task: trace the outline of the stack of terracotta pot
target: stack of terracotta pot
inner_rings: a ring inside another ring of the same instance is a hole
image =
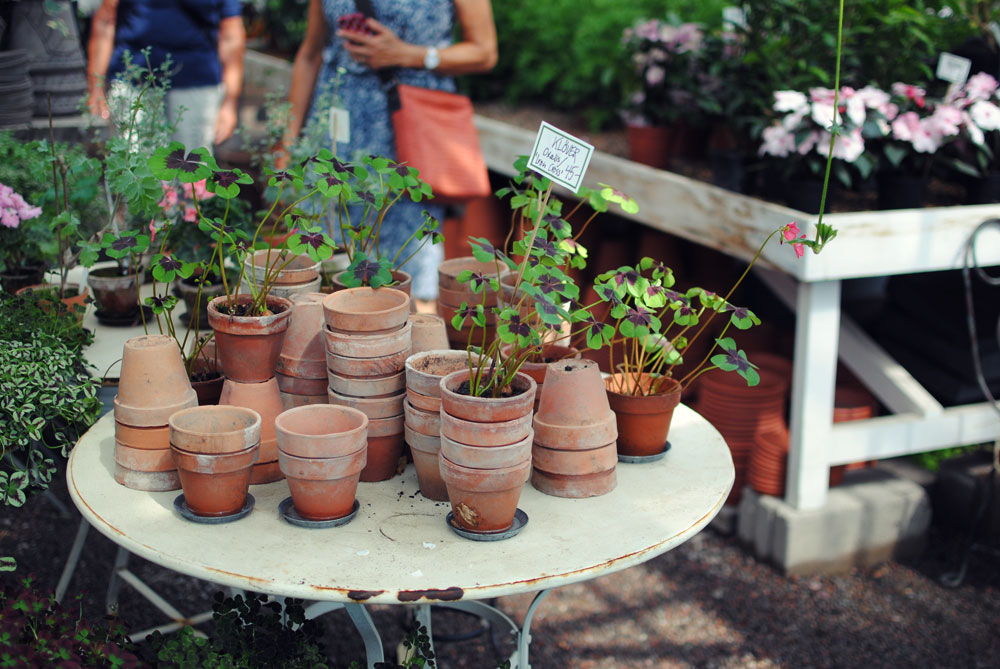
[[[449,373],[467,368],[468,356],[466,352],[445,349],[416,352],[406,360],[406,400],[404,404],[405,426],[405,439],[411,451],[421,493],[425,497],[438,501],[445,501],[449,498],[440,473],[438,458],[440,447],[440,380]]]
[[[178,346],[172,337],[162,335],[149,335],[129,339],[124,346],[118,392],[114,400],[115,432],[115,481],[129,488],[150,491],[177,490],[181,485],[176,466],[170,452],[169,418],[177,411],[198,406],[197,396],[189,381]]]
[[[596,362],[587,360],[570,360],[548,366],[543,393],[533,422],[534,440],[532,451],[532,485],[543,493],[560,497],[581,498],[606,494],[616,487],[616,466],[618,461],[616,416],[610,408],[604,382]]]
[[[474,293],[468,283],[458,282],[458,276],[465,271],[482,273],[487,279],[496,277],[496,264],[481,262],[470,256],[446,260],[438,266],[439,287],[438,304],[438,312],[448,326],[448,338],[452,348],[465,350],[471,340],[473,345],[479,346],[483,344],[484,328],[474,327],[468,319],[461,330],[457,330],[451,325],[451,321],[463,303],[473,306],[485,302],[486,307],[496,306],[499,294],[487,287],[485,293]],[[487,346],[496,337],[496,315],[487,307],[485,333]],[[502,275],[507,274],[507,268],[502,266]]]
[[[736,373],[713,370],[702,375],[696,409],[704,417],[722,434],[730,448],[735,468],[735,483],[726,504],[737,504],[747,481],[751,455],[759,435],[782,435],[786,444],[788,431],[784,416],[786,399],[789,386],[787,377],[762,367],[758,370],[761,380],[757,386],[748,387],[745,380]],[[769,444],[773,437],[767,437]]]
[[[447,374],[441,381],[441,449],[439,455],[439,466],[452,508],[452,522],[463,531],[478,533],[492,533],[505,532],[513,527],[521,492],[531,473],[532,413],[536,385],[532,378],[518,373],[511,384],[516,394],[498,398],[470,396],[461,392],[462,384],[468,382],[471,373],[466,369]]]
[[[534,411],[537,413],[543,392],[546,373],[549,367],[564,361],[581,359],[581,353],[577,348],[554,344],[549,344],[544,346],[540,352],[541,362],[525,361],[520,368],[520,372],[532,377],[535,381],[537,387],[534,406]],[[504,355],[508,354],[511,349],[508,345],[503,351]]]
[[[318,292],[321,284],[320,270],[321,264],[312,260],[308,255],[291,256],[285,251],[274,249],[264,249],[256,252],[244,262],[243,286],[245,291],[250,292],[250,286],[262,287],[269,268],[282,268],[273,276],[269,294],[278,297],[290,298],[295,295]]]
[[[223,406],[204,406],[179,411],[170,416],[169,435],[171,454],[177,465],[184,501],[180,508],[182,514],[209,518],[228,517],[235,519],[249,512],[252,502],[247,495],[254,465],[259,455],[261,418],[255,411],[241,407]]]
[[[326,340],[324,334],[324,318],[322,302],[326,295],[322,293],[308,293],[292,297],[293,307],[291,319],[277,363],[275,374],[284,408],[288,409],[298,406],[328,402],[328,385],[326,361]]]
[[[283,479],[278,460],[277,441],[275,430],[275,419],[284,409],[277,381],[274,377],[258,383],[246,383],[227,378],[224,382],[218,405],[224,405],[251,409],[260,415],[261,421],[259,438],[260,444],[258,459],[253,467],[251,484],[262,484]]]
[[[361,474],[361,481],[379,481],[389,479],[396,473],[404,446],[405,362],[411,351],[411,327],[408,321],[410,301],[406,294],[395,289],[362,287],[341,290],[326,296],[323,302],[330,404],[351,407],[363,412],[369,418],[367,464]]]
[[[290,409],[282,413],[276,421],[281,468],[287,479],[295,510],[305,520],[324,521],[342,518],[352,513],[360,475],[367,463],[367,439],[369,420],[362,412],[349,407],[326,405],[309,405]]]

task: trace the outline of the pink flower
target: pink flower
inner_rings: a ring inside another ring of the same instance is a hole
[[[195,222],[197,219],[197,209],[193,206],[184,206],[183,219],[186,222]]]
[[[928,130],[933,134],[937,134],[941,136],[953,136],[958,135],[962,119],[961,111],[957,108],[949,105],[939,105],[927,120]]]
[[[864,142],[860,127],[849,132],[838,134],[834,141],[833,152],[833,157],[853,164],[864,152]],[[830,133],[824,132],[819,137],[816,148],[818,153],[823,156],[828,155],[830,143]]]
[[[214,196],[214,193],[209,192],[206,188],[206,179],[201,180],[193,184],[194,192],[199,200],[206,199]]]
[[[783,241],[791,241],[797,238],[801,232],[796,221],[793,221],[782,228]]]
[[[151,235],[150,239],[150,243],[155,242],[155,237],[157,230],[155,223],[153,219],[151,219],[148,226]]]
[[[19,227],[20,220],[16,214],[11,208],[4,207],[0,209],[0,224],[8,228],[15,229]]]
[[[925,104],[926,91],[923,89],[914,85],[907,84],[900,82],[896,82],[892,84],[891,89],[893,94],[904,97],[914,102],[919,108],[923,108]]]
[[[663,82],[665,78],[665,70],[659,66],[655,65],[648,68],[645,75],[646,82],[651,86],[655,86]]]
[[[805,95],[801,92],[789,90],[777,91],[774,94],[774,101],[773,110],[780,112],[794,112],[800,110],[808,105],[808,101]]]
[[[832,105],[834,101],[834,90],[825,88],[815,87],[809,90],[809,94],[810,100],[814,103],[818,103]]]
[[[39,217],[41,213],[41,208],[29,205],[20,194],[13,191],[12,187],[0,183],[0,225],[12,229],[18,228],[21,222]]]
[[[763,142],[759,150],[759,155],[772,155],[780,157],[788,156],[791,152],[795,150],[795,138],[793,133],[781,126],[771,126],[763,130],[762,137]]]
[[[988,73],[980,72],[970,77],[964,88],[965,95],[969,102],[988,100],[998,90],[998,83],[996,79]]]
[[[159,204],[161,209],[166,210],[176,206],[178,198],[177,190],[167,182],[162,182],[163,196]]]
[[[799,243],[793,243],[792,246],[797,258],[802,258],[805,252],[805,248],[803,244]],[[804,234],[801,238],[805,238]]]
[[[941,145],[941,135],[935,136],[931,131],[931,127],[914,112],[906,112],[899,115],[891,125],[893,139],[911,143],[916,151],[922,153],[934,153]]]

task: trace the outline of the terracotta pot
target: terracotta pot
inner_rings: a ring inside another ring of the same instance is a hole
[[[661,384],[665,392],[647,396],[633,396],[623,394],[607,389],[609,403],[617,418],[618,442],[618,452],[623,455],[636,456],[646,456],[658,454],[664,450],[674,409],[680,403],[680,385],[675,379],[668,379]],[[610,387],[615,381],[619,374],[615,374],[605,382]]]
[[[243,452],[249,449],[259,450],[262,418],[256,411],[242,407],[218,405],[185,409],[172,414],[169,421],[171,446],[188,453],[221,454]]]
[[[399,373],[404,371],[405,363],[410,354],[409,347],[403,350],[389,355],[367,358],[346,357],[326,351],[326,362],[329,371],[345,377],[376,377]]]
[[[192,365],[193,372],[197,374],[214,374],[214,377],[203,380],[191,380],[191,384],[197,395],[199,406],[218,405],[225,378],[221,373],[215,370],[214,359],[211,363],[204,358],[198,357]]]
[[[160,472],[177,470],[173,460],[169,447],[157,449],[131,448],[116,441],[115,448],[115,462],[123,467],[134,471],[147,472]]]
[[[438,284],[440,289],[456,291],[463,291],[467,289],[467,284],[458,282],[457,278],[463,271],[468,270],[475,272],[481,272],[488,278],[495,278],[497,274],[497,265],[492,262],[480,262],[471,255],[446,260],[438,265]],[[509,273],[509,268],[501,264],[501,276]]]
[[[405,376],[403,372],[376,377],[349,377],[340,375],[333,372],[328,372],[329,387],[338,394],[357,397],[383,397],[397,394],[405,389]]]
[[[438,458],[441,442],[440,438],[417,433],[408,426],[404,426],[405,442],[410,446],[421,495],[435,501],[447,501],[448,499],[446,487],[440,473]]]
[[[351,514],[355,500],[360,474],[367,461],[367,449],[363,448],[353,453],[337,457],[321,458],[301,458],[289,455],[283,452],[279,452],[279,464],[287,480],[296,512],[304,518],[312,520],[331,520]]]
[[[116,262],[96,264],[88,273],[88,285],[93,292],[97,310],[104,316],[116,318],[126,318],[137,313],[139,308],[136,278],[132,273],[121,275]]]
[[[129,469],[116,462],[114,470],[114,478],[117,483],[131,489],[152,492],[163,492],[181,489],[181,482],[176,468],[168,471],[158,472],[144,472]]]
[[[502,469],[517,466],[526,461],[530,462],[532,455],[532,436],[530,432],[528,436],[518,442],[507,445],[489,447],[464,444],[453,440],[444,435],[440,436],[440,451],[443,456],[453,463],[461,466],[479,469]]]
[[[539,402],[538,417],[547,425],[581,427],[591,425],[603,425],[611,413],[608,395],[597,363],[590,360],[568,360],[546,365],[544,391]],[[609,444],[614,438],[593,445]]]
[[[224,296],[212,300],[208,307],[209,323],[215,334],[218,361],[226,378],[243,383],[258,383],[273,377],[291,314],[292,302],[283,298],[268,296],[266,303],[272,314],[257,317],[241,316],[232,316],[219,311],[227,304],[228,298]],[[236,297],[236,304],[249,304],[253,299],[251,295],[242,294]]]
[[[356,409],[326,404],[305,406],[288,410],[280,414],[275,421],[279,451],[301,458],[331,458],[345,456],[365,448],[370,430],[368,417]]]
[[[383,418],[370,420],[369,426],[368,449],[368,462],[361,474],[361,482],[372,482],[388,480],[397,473],[400,460],[405,446],[404,437],[404,417],[402,415],[395,417]]]
[[[617,464],[617,448],[615,442],[608,443],[599,447],[585,450],[572,450],[553,449],[538,445],[537,440],[532,449],[532,464],[534,468],[552,474],[567,476],[576,476],[596,474],[615,468]]]
[[[380,330],[390,330],[404,326],[408,319],[410,304],[409,296],[404,292],[390,288],[377,288],[362,287],[341,290],[326,296],[323,302],[323,307],[326,324],[329,328],[361,333]]]
[[[464,467],[451,462],[443,456],[439,456],[440,472],[446,486],[455,524],[467,530],[481,532],[496,532],[508,530],[512,525],[523,486],[530,476],[531,465],[529,460],[519,465],[504,469],[493,470]]]
[[[615,413],[609,410],[602,422],[579,425],[553,425],[545,422],[535,415],[532,426],[535,433],[535,443],[551,448],[558,448],[562,450],[583,450],[595,448],[615,441],[618,436],[618,423]]]
[[[186,504],[195,515],[210,517],[230,515],[240,510],[246,501],[253,465],[257,460],[259,453],[258,443],[241,451],[214,454],[189,452],[172,445],[171,452],[177,468]],[[215,407],[198,407],[192,411]]]
[[[324,328],[326,347],[327,352],[342,356],[353,358],[370,358],[390,355],[410,350],[412,326],[408,322],[401,327],[384,332],[369,332],[363,333],[334,331],[328,328]]]
[[[433,413],[439,412],[441,407],[441,402],[439,397],[433,397],[424,395],[407,389],[406,394],[407,401],[411,403],[416,408],[422,411]]]
[[[665,168],[671,163],[676,153],[672,148],[673,129],[669,126],[649,125],[642,125],[626,123],[625,129],[628,147],[629,159],[636,162],[660,169]]]
[[[290,256],[287,250],[278,251],[265,249],[256,252],[244,262],[244,279],[257,285],[263,284],[266,274],[269,270],[273,273],[276,269],[285,265],[273,278],[272,285],[276,286],[306,284],[318,280],[319,276],[321,263],[314,261],[307,255]]]
[[[276,379],[272,379],[261,383],[238,383],[226,378],[219,400],[219,405],[241,407],[253,410],[260,415],[261,420],[259,437],[260,447],[259,464],[264,465],[276,461],[278,447],[275,424],[276,417],[284,411]],[[256,484],[265,482],[263,472],[257,472],[256,465],[252,483]]]
[[[565,498],[578,499],[599,496],[609,493],[615,489],[617,484],[616,467],[595,473],[582,475],[570,475],[554,474],[533,467],[531,477],[531,482],[533,487],[544,494]]]
[[[495,422],[511,420],[528,415],[532,412],[536,385],[534,380],[523,374],[516,374],[512,383],[514,389],[521,391],[517,395],[500,398],[478,397],[459,394],[457,390],[461,384],[469,379],[470,374],[468,368],[448,374],[440,380],[440,388],[443,410],[454,417],[473,422]]]
[[[500,294],[499,291],[487,290],[483,293],[475,293],[467,285],[460,289],[448,289],[439,286],[439,290],[438,303],[439,307],[446,306],[452,309],[458,309],[463,303],[474,304],[496,305]]]
[[[296,395],[325,397],[328,387],[327,373],[324,371],[323,375],[318,378],[300,378],[293,376],[288,376],[279,372],[274,375],[279,391]]]
[[[292,312],[276,366],[276,372],[287,376],[311,379],[321,378],[325,380],[326,372],[323,307],[322,300],[327,296],[322,293],[309,293],[302,295],[298,295],[292,298]]]
[[[440,398],[440,379],[455,371],[469,368],[469,356],[467,352],[437,349],[415,353],[408,358],[405,363],[406,383],[407,390],[426,396],[436,398]],[[415,403],[414,406],[423,410],[429,410]]]
[[[170,444],[169,437],[169,426],[165,425],[156,427],[134,427],[115,421],[115,443],[134,449],[143,449],[160,450],[169,449]]]
[[[66,307],[69,312],[76,315],[78,321],[82,323],[89,297],[89,287],[84,286],[81,292],[79,283],[68,282],[65,286],[65,296],[59,299]],[[59,290],[59,285],[51,283],[36,283],[31,285],[19,288],[16,292],[17,295],[21,295],[27,292],[44,291],[51,291],[57,294]]]
[[[389,288],[403,292],[409,296],[411,292],[412,278],[410,274],[401,270],[393,270],[391,274],[395,283],[390,286],[385,286],[385,288]],[[343,272],[334,276],[331,281],[335,292],[347,289],[346,284],[342,281]]]
[[[488,347],[496,338],[496,326],[488,325],[484,328],[468,326],[456,331],[449,323],[448,330],[448,338],[452,348],[458,350],[465,351],[470,345],[475,346]]]
[[[327,397],[329,404],[354,408],[365,414],[369,419],[386,418],[398,416],[403,413],[403,407],[406,394],[399,392],[383,397],[354,397],[340,394],[328,388],[328,393]]]
[[[418,433],[433,437],[439,437],[441,430],[441,420],[440,413],[435,413],[423,411],[414,407],[408,402],[404,402],[403,406],[404,410],[404,417],[406,426]]]
[[[282,403],[285,410],[298,407],[316,404],[322,404],[329,403],[327,394],[319,395],[301,395],[279,391],[281,397]]]
[[[410,324],[412,328],[411,339],[411,353],[418,353],[431,350],[440,350],[449,348],[447,336],[447,326],[444,320],[439,316],[432,314],[419,313],[410,315]]]
[[[519,442],[531,433],[532,415],[530,411],[526,414],[508,421],[484,422],[466,421],[448,414],[446,406],[440,413],[440,436],[465,444],[487,447],[498,447]]]
[[[200,288],[200,298],[199,294],[199,286],[192,279],[180,280],[174,282],[175,292],[183,301],[186,307],[186,318],[191,319],[196,309],[198,314],[198,323],[203,327],[207,327],[207,305],[211,300],[224,294],[225,286],[221,282],[213,283],[207,283]]]
[[[541,388],[546,379],[546,373],[549,367],[560,363],[581,358],[581,353],[577,348],[553,344],[547,344],[542,348],[540,357],[547,361],[543,362],[525,361],[519,371],[526,374],[534,379],[539,388],[537,393],[539,401],[542,395]],[[512,350],[510,346],[506,346],[501,350],[505,356]],[[603,382],[600,389],[603,393]],[[600,375],[598,370],[598,379]]]
[[[148,335],[128,339],[124,345],[118,391],[114,401],[114,413],[117,421],[133,427],[162,427],[176,411],[196,406],[198,401],[196,392],[192,388],[178,347],[173,338],[165,335]]]

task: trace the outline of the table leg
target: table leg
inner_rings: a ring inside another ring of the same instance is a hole
[[[118,547],[114,564],[112,568],[106,595],[106,613],[110,615],[117,615],[118,611],[118,595],[121,585],[121,581],[120,572],[127,567],[130,554],[124,547]]]
[[[90,525],[86,520],[81,518],[77,533],[55,591],[55,601],[61,602],[65,594],[76,568],[90,529]]]
[[[361,635],[365,646],[367,665],[369,669],[373,669],[376,662],[384,662],[384,653],[381,639],[373,620],[363,604],[348,603],[344,606],[358,631]]]

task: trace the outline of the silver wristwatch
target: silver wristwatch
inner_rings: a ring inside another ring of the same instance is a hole
[[[427,48],[424,58],[424,68],[428,70],[433,70],[437,68],[440,62],[440,57],[437,48],[432,46]]]

